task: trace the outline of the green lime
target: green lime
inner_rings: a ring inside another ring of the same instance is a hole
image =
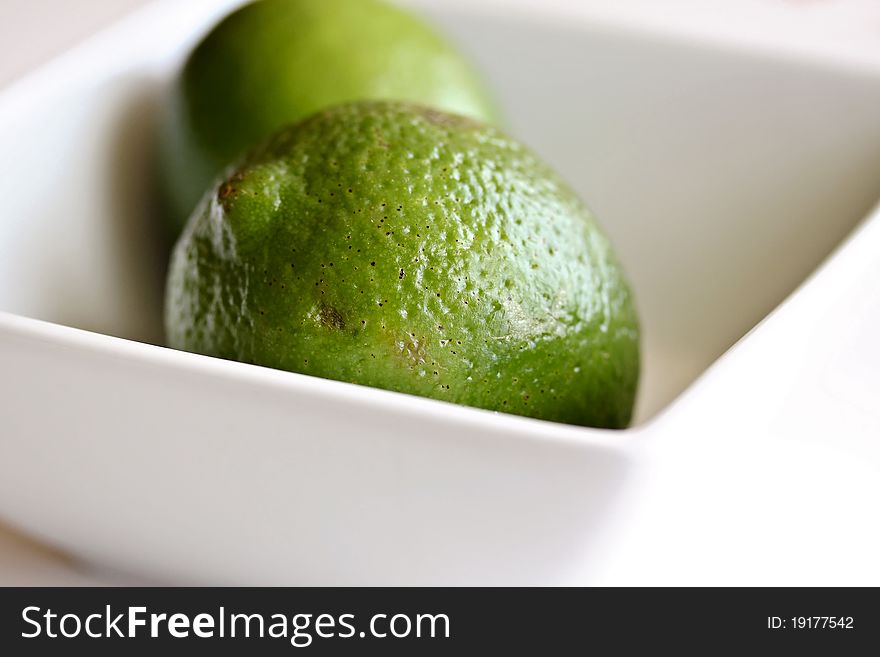
[[[420,20],[408,12],[378,0],[259,0],[234,12],[217,25],[193,51],[172,90],[162,129],[162,180],[169,222],[175,237],[204,192],[228,164],[281,127],[331,105],[364,99],[395,99],[411,101],[486,120],[493,119],[493,109],[481,81],[467,61],[457,51]]]
[[[202,200],[173,253],[166,295],[166,326],[170,346],[210,355],[532,417],[600,427],[625,427],[631,418],[639,370],[639,329],[632,294],[610,244],[587,209],[554,172],[528,149],[490,125],[408,103],[361,102],[328,109],[280,132],[241,162]]]

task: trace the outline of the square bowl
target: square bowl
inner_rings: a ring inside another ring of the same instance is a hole
[[[485,70],[511,129],[551,162],[592,207],[614,242],[636,289],[644,327],[644,368],[635,425],[626,431],[587,429],[531,420],[165,349],[161,345],[162,252],[152,200],[155,122],[166,84],[196,40],[234,3],[159,0],[0,95],[0,311],[0,514],[13,524],[90,562],[175,582],[253,584],[763,583],[879,581],[880,534],[869,516],[880,491],[878,350],[869,338],[880,328],[880,229],[876,218],[865,220],[880,190],[880,68],[726,44],[571,17],[557,8],[519,1],[514,12],[490,2],[414,2]],[[847,564],[813,563],[846,547]]]

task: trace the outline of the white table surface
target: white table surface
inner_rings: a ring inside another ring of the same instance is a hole
[[[665,0],[543,0],[549,3],[567,5],[571,11],[585,12],[599,19],[628,23],[637,17],[640,23],[659,28],[747,41],[758,46],[806,48],[823,55],[830,53],[849,59],[880,61],[880,0]],[[63,0],[1,0],[0,5],[0,89],[137,7],[149,0],[85,0],[78,2]],[[0,586],[23,585],[88,585],[144,583],[132,576],[99,574],[86,570],[67,557],[20,535],[0,521]],[[536,0],[484,0],[517,4]]]

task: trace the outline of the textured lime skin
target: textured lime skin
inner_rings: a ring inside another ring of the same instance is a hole
[[[354,100],[393,99],[415,102],[486,120],[493,119],[493,109],[482,84],[468,62],[424,23],[407,12],[378,0],[259,0],[229,15],[199,44],[189,58],[172,91],[163,123],[161,142],[161,173],[170,227],[175,237],[207,188],[227,165],[284,125],[295,122],[325,107]]]
[[[466,405],[582,425],[619,428],[630,422],[639,371],[639,330],[632,294],[610,245],[585,206],[534,153],[496,129],[472,120],[405,103],[365,102],[331,108],[281,132],[240,163],[199,205],[173,253],[166,294],[166,324],[169,346],[210,355],[430,397]]]

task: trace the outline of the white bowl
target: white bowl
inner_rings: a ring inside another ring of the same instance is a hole
[[[635,286],[644,324],[644,369],[636,425],[627,431],[594,430],[541,422],[164,349],[161,343],[161,259],[151,201],[154,121],[166,82],[197,38],[233,3],[159,1],[9,89],[0,98],[0,459],[0,513],[7,521],[88,561],[173,582],[255,584],[880,583],[880,538],[875,509],[880,490],[880,214],[856,227],[880,194],[880,67],[856,66],[590,22],[520,2],[515,13],[488,2],[419,2],[485,69],[515,132],[552,162],[587,200],[611,235]],[[849,233],[852,237],[793,295],[781,303]]]

